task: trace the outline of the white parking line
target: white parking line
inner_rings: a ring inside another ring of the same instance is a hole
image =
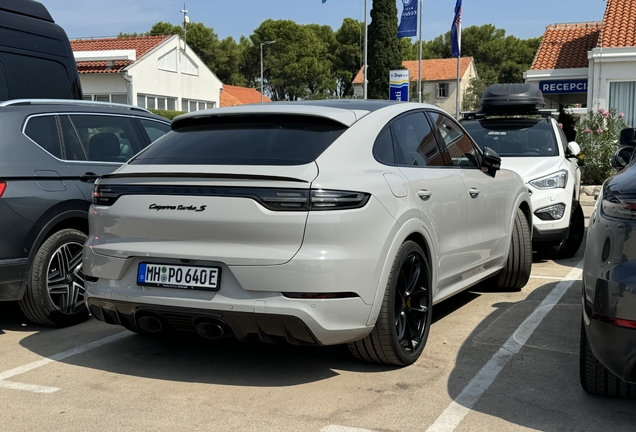
[[[532,276],[531,274],[530,278],[539,279],[559,280],[566,280],[566,278],[562,277],[545,276],[541,276],[537,275],[538,276]]]
[[[357,428],[344,426],[334,425],[329,425],[320,429],[320,432],[373,432],[373,431],[366,429]]]
[[[62,360],[71,356],[83,353],[88,351],[116,341],[132,334],[131,332],[125,331],[72,349],[20,366],[10,370],[6,371],[0,373],[0,387],[5,388],[19,390],[29,391],[37,393],[52,393],[59,390],[59,388],[42,386],[6,381],[7,379],[30,371],[53,362]]]
[[[456,398],[426,431],[430,432],[454,431],[459,424],[493,382],[501,371],[520,350],[525,344],[541,322],[573,284],[580,279],[583,261],[580,261],[568,274],[564,279],[555,286],[536,309],[532,312],[488,362],[472,379]]]

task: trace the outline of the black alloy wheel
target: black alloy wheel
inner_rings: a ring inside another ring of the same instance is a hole
[[[431,275],[428,261],[421,247],[413,241],[407,241],[402,244],[392,265],[380,311],[374,329],[364,339],[347,344],[354,357],[364,361],[401,366],[406,366],[415,362],[421,354],[426,344],[431,323],[432,311],[432,300]]]
[[[429,310],[429,291],[422,282],[423,267],[426,265],[422,256],[416,252],[411,252],[407,257],[402,266],[399,273],[395,291],[394,308],[394,315],[396,331],[399,342],[406,352],[412,353],[418,351],[420,345],[422,344],[427,327]]]

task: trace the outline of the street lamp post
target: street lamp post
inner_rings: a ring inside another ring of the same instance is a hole
[[[276,41],[272,40],[271,41],[267,41],[260,43],[260,64],[261,68],[260,81],[260,91],[261,95],[260,97],[260,101],[263,102],[263,86],[264,80],[263,59],[263,45],[267,45],[275,43],[275,42]]]

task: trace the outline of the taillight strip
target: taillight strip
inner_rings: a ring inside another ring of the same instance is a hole
[[[370,194],[359,192],[316,189],[294,189],[227,187],[190,186],[175,186],[155,185],[149,186],[101,185],[97,184],[94,189],[93,200],[94,205],[108,206],[115,203],[121,196],[132,195],[196,196],[217,197],[232,197],[253,199],[269,210],[276,211],[340,210],[352,209],[364,207],[370,198]]]
[[[591,317],[594,319],[604,323],[620,327],[636,329],[636,321],[618,318],[610,317],[598,314],[596,314]]]

